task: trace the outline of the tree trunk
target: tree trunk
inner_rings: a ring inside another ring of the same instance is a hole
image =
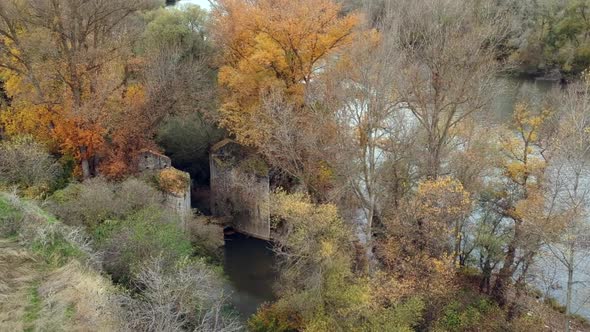
[[[455,243],[454,246],[453,261],[453,265],[455,265],[455,267],[458,262],[460,263],[459,256],[460,256],[462,237],[461,231],[462,225],[462,220],[457,219],[459,220],[456,221],[454,232],[454,239]]]
[[[483,262],[482,271],[482,278],[480,282],[479,289],[480,287],[480,292],[484,293],[489,294],[490,290],[490,286],[492,270],[493,270],[491,266],[490,262],[488,258],[487,257],[484,263]]]
[[[574,265],[574,257],[573,252],[570,251],[570,255],[568,265],[568,277],[567,284],[566,307],[566,313],[565,311],[566,318],[566,322],[565,331],[568,332],[570,331],[570,321],[571,309],[573,293],[573,287],[574,279],[573,281]]]
[[[513,265],[515,260],[516,254],[516,247],[512,242],[509,246],[504,263],[497,276],[491,295],[501,307],[506,305],[507,301],[507,289],[510,283],[510,280],[513,274]]]
[[[81,156],[81,164],[83,179],[85,180],[91,177],[90,163],[88,159],[87,152],[87,147],[82,145],[79,149]]]
[[[440,146],[437,145],[436,138],[431,134],[429,134],[427,151],[428,149],[427,166],[427,177],[431,179],[435,179],[438,177],[440,169]]]

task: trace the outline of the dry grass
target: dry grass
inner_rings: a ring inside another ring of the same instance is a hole
[[[24,318],[27,306],[28,290],[35,282],[37,275],[35,272],[37,263],[31,255],[14,241],[6,240],[0,240],[0,330],[5,331],[22,331],[26,328]]]
[[[116,300],[116,291],[109,281],[97,273],[83,266],[74,260],[59,269],[50,269],[42,259],[37,259],[24,248],[14,241],[6,240],[0,240],[0,331],[124,331],[123,325],[118,315],[121,311]]]
[[[46,330],[55,331],[63,330],[70,331],[120,331],[124,329],[121,319],[118,315],[121,311],[116,298],[116,291],[110,282],[95,272],[84,267],[76,261],[72,261],[67,265],[48,274],[38,288],[39,295],[42,301],[42,305],[36,325]]]
[[[20,199],[14,195],[0,193],[0,199],[4,204],[0,216],[6,218],[6,222],[12,222],[16,233],[11,239],[2,239],[0,233],[0,331],[122,331],[124,326],[118,316],[122,310],[117,299],[117,293],[112,283],[91,268],[98,265],[86,237],[80,229],[64,225],[32,203]],[[10,211],[18,211],[17,218],[11,217]]]

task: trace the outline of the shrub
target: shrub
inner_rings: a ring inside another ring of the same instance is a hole
[[[64,222],[69,225],[82,225],[91,227],[95,226],[103,220],[117,215],[116,210],[118,202],[115,200],[113,189],[109,183],[102,179],[91,179],[81,184],[77,183],[73,184],[62,190],[55,193],[52,201],[58,203],[58,206],[49,205],[50,209]]]
[[[7,186],[14,186],[26,192],[31,196],[37,196],[48,192],[54,185],[62,173],[62,168],[55,158],[46,151],[43,146],[37,143],[29,137],[22,137],[7,141],[0,142],[0,185]]]
[[[22,213],[15,208],[9,203],[7,199],[0,197],[0,237],[11,237],[16,235],[21,226],[22,218]]]
[[[114,219],[123,219],[139,210],[148,206],[156,206],[162,203],[162,194],[139,179],[130,178],[121,183],[111,183],[101,178],[87,180],[83,183],[76,183],[54,193],[49,201],[48,207],[54,213],[65,223],[69,225],[83,225],[93,229],[105,220]]]
[[[141,210],[124,220],[120,221],[109,221],[96,229],[95,234],[99,234],[99,246],[105,251],[104,264],[105,269],[113,276],[114,280],[125,283],[129,283],[133,272],[138,270],[144,262],[154,257],[162,257],[164,261],[172,264],[181,258],[192,254],[192,249],[189,237],[181,230],[179,220],[160,208],[152,206]]]
[[[128,214],[131,212],[137,211],[148,206],[152,206],[161,203],[163,198],[160,192],[146,183],[136,178],[128,178],[115,188],[115,194],[118,204],[119,211],[124,214]]]
[[[468,303],[462,303],[457,300],[453,300],[444,307],[440,317],[434,324],[434,331],[467,331],[476,330],[491,331],[502,330],[507,323],[504,319],[506,313],[488,298],[464,290],[456,297]]]
[[[559,302],[557,299],[550,297],[546,297],[543,302],[554,310],[560,313],[565,313],[566,309],[566,307],[560,303]]]
[[[140,296],[136,298],[127,297],[126,306],[129,310],[127,319],[130,330],[147,331],[176,331],[183,330],[209,332],[226,332],[241,331],[242,327],[228,306],[224,291],[223,278],[213,269],[202,261],[185,258],[178,261],[171,268],[167,259],[160,256],[146,261],[134,277],[135,283],[142,291]]]
[[[184,194],[190,186],[190,176],[186,173],[181,171],[174,168],[166,168],[159,173],[157,178],[159,187],[164,191],[179,196],[183,196]]]
[[[248,321],[248,329],[253,332],[282,332],[295,331],[303,324],[298,314],[276,304],[272,305],[267,304],[260,307],[256,313]]]
[[[204,216],[196,216],[187,222],[189,236],[197,255],[202,256],[211,257],[217,260],[221,259],[221,255],[222,253],[220,249],[224,244],[224,240],[223,231],[220,225],[211,222],[209,218]]]

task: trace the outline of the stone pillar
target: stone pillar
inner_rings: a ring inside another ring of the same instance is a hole
[[[186,223],[192,214],[191,203],[191,190],[190,175],[187,173],[170,167],[161,170],[158,175],[158,181],[160,189],[163,191],[166,205],[168,207],[179,215],[183,223],[183,229],[186,229]]]
[[[214,216],[221,217],[227,217],[231,220],[231,224],[236,231],[261,239],[270,240],[269,182],[268,167],[261,158],[252,151],[231,140],[224,140],[213,146],[210,157],[211,211]]]

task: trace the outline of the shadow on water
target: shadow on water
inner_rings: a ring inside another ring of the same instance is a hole
[[[236,309],[245,320],[256,312],[258,307],[263,303],[273,301],[275,298],[273,288],[277,275],[275,267],[276,265],[276,257],[272,249],[272,243],[266,241],[253,238],[239,233],[228,235],[225,236],[224,261],[224,269],[233,287],[232,301]]]

